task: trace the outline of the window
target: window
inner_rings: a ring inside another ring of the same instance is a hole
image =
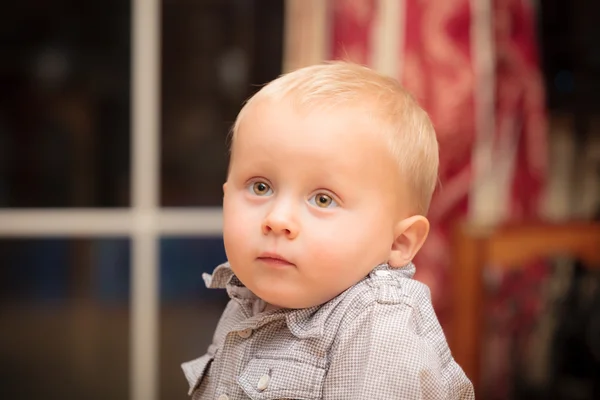
[[[130,3],[117,0],[78,2],[61,0],[50,3],[25,0],[0,6],[0,172],[0,313],[5,328],[0,334],[6,364],[1,370],[0,398],[18,396],[53,398],[77,397],[143,400],[187,398],[179,363],[204,352],[224,301],[223,293],[207,291],[199,278],[225,259],[221,236],[221,188],[227,165],[226,136],[240,106],[253,90],[281,73],[284,0],[135,0]]]

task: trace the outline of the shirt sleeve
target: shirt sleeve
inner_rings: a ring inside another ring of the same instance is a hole
[[[331,353],[330,364],[323,387],[323,398],[327,400],[346,399],[474,399],[473,386],[453,359],[438,321],[429,300],[423,299],[415,305],[408,302],[389,304],[374,302],[350,321],[340,331]]]

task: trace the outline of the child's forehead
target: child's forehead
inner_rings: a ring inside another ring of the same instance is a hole
[[[375,133],[368,124],[363,123],[351,113],[347,115],[324,113],[315,113],[305,117],[296,115],[292,112],[282,110],[278,107],[255,115],[249,114],[242,123],[232,148],[232,156],[239,164],[250,164],[266,166],[282,163],[295,163],[300,168],[314,167],[318,170],[337,171],[356,171],[373,164],[379,164],[384,159],[392,158],[392,169],[395,169],[395,160],[390,151],[388,141],[384,140],[384,135]]]
[[[341,107],[329,110],[316,109],[309,112],[298,112],[293,105],[270,102],[263,102],[252,106],[240,122],[232,144],[232,157],[243,148],[246,156],[245,160],[269,157],[274,152],[284,152],[293,156],[300,155],[306,160],[317,163],[330,164],[330,161],[348,157],[351,153],[350,148],[359,148],[369,153],[377,153],[380,157],[390,152],[389,141],[385,132],[381,132],[364,113],[360,114],[360,108]],[[355,158],[354,163],[361,162]]]
[[[342,103],[334,101],[336,100],[314,103],[303,103],[293,98],[278,101],[268,98],[266,99],[261,99],[249,106],[240,120],[240,124],[246,128],[258,125],[263,125],[274,120],[287,120],[290,124],[295,123],[309,124],[315,126],[326,126],[336,122],[345,123],[343,122],[354,121],[347,128],[356,128],[354,130],[362,129],[366,125],[376,125],[377,118],[374,115],[374,111],[366,104],[362,102]]]

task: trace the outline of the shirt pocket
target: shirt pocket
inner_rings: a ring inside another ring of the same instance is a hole
[[[325,369],[306,363],[292,360],[270,359],[252,359],[238,379],[238,383],[247,395],[253,400],[295,399],[300,400],[321,399],[325,373]]]
[[[214,356],[210,354],[206,354],[196,359],[182,364],[182,368],[189,385],[188,395],[191,395],[201,384],[203,380],[208,374],[209,369],[212,362],[214,358]]]

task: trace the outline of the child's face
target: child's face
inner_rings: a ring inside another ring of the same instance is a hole
[[[264,102],[252,105],[242,121],[234,144],[229,176],[224,188],[224,237],[227,256],[233,271],[248,288],[266,302],[286,308],[304,308],[324,303],[359,281],[378,264],[388,260],[394,239],[394,227],[403,210],[399,197],[397,165],[387,149],[384,140],[370,131],[369,123],[358,110],[323,112],[313,112],[307,116],[297,114],[289,105]]]

